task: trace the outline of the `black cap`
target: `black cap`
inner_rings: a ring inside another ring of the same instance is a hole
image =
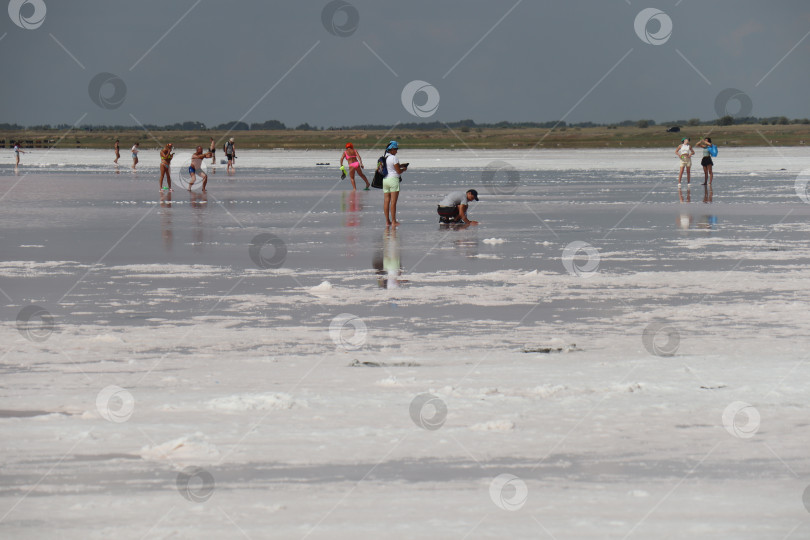
[[[475,189],[471,189],[466,192],[472,194],[475,201],[479,201],[478,197],[478,193]]]

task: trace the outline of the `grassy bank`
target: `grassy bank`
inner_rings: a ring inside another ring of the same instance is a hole
[[[344,130],[340,131],[237,131],[229,134],[236,139],[237,149],[339,149],[349,140],[359,148],[380,148],[388,139],[397,139],[404,147],[425,149],[472,148],[478,149],[539,148],[604,148],[608,147],[643,148],[675,147],[685,135],[697,139],[708,134],[718,146],[798,146],[810,143],[810,125],[756,125],[682,127],[680,133],[667,133],[664,126],[655,126],[647,128],[621,127],[558,128],[552,131],[538,128],[467,128],[460,130],[375,131]],[[157,131],[149,133],[135,129],[120,132],[75,130],[68,133],[56,130],[32,131],[0,131],[0,147],[9,148],[12,140],[23,141],[23,148],[111,148],[115,139],[120,138],[122,153],[126,153],[135,141],[140,141],[142,148],[155,148],[164,143],[171,142],[182,149],[200,145],[207,147],[211,136],[218,140],[220,149],[224,131]]]

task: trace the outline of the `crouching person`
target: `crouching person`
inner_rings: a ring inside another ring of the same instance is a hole
[[[477,221],[470,220],[468,214],[470,201],[478,201],[478,192],[474,189],[469,189],[466,193],[461,191],[453,192],[444,197],[438,206],[437,211],[440,219],[440,223],[464,223],[472,225],[478,225]]]

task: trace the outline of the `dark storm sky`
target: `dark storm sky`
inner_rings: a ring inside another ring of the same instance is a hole
[[[325,1],[99,0],[11,0],[8,16],[0,16],[0,55],[3,74],[0,122],[90,124],[163,124],[195,119],[210,126],[239,118],[249,123],[278,118],[291,127],[305,122],[319,126],[471,119],[479,122],[556,120],[610,122],[647,117],[659,121],[694,118],[717,118],[717,97],[724,89],[736,88],[755,116],[810,117],[810,2],[795,0],[764,2],[724,0],[473,1],[452,0],[399,2],[358,0],[333,5]],[[413,80],[430,84],[433,101],[422,91],[404,100],[425,110],[403,106],[402,91]],[[636,18],[647,7],[655,17],[637,31]],[[89,89],[99,72],[115,75],[118,86],[102,77]],[[727,111],[735,113],[742,102],[730,100]]]

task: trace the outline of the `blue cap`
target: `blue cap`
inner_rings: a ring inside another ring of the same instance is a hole
[[[390,141],[386,148],[386,150],[394,149],[398,149],[398,144],[396,141],[392,140],[393,141]]]

